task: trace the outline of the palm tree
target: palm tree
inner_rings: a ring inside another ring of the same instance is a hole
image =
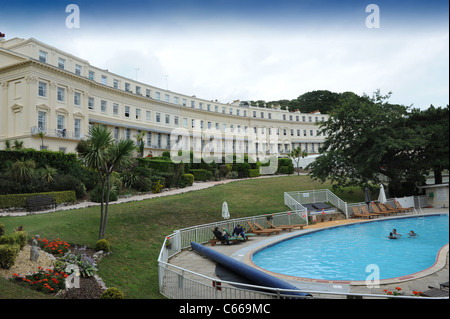
[[[99,239],[104,238],[106,230],[111,185],[110,184],[110,177],[112,173],[122,167],[129,165],[131,161],[131,156],[135,146],[133,140],[121,140],[115,144],[111,133],[106,127],[94,125],[90,131],[90,138],[86,141],[80,141],[77,146],[77,151],[87,167],[97,170],[99,174],[102,187],[99,235]]]
[[[39,131],[36,135],[41,138],[41,150],[44,149],[44,138],[46,135],[47,134],[43,131]]]
[[[36,165],[34,161],[32,160],[26,160],[23,158],[20,160],[15,161],[17,162],[12,163],[10,160],[7,164],[7,169],[6,176],[13,178],[16,182],[24,182],[30,180],[33,176],[35,172]]]
[[[143,157],[144,151],[144,138],[146,134],[146,133],[144,130],[137,135],[137,140],[138,148],[139,152],[138,157]]]

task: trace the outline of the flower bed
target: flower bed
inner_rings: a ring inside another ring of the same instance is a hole
[[[65,280],[68,276],[64,271],[58,272],[51,269],[44,269],[41,267],[39,267],[39,271],[27,276],[22,276],[16,273],[13,274],[14,280],[22,285],[30,288],[36,290],[46,293],[56,293],[66,287]]]

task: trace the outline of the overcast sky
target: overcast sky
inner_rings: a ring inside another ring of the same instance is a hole
[[[264,100],[293,99],[304,93],[315,90],[329,90],[335,92],[351,91],[360,94],[371,94],[379,88],[382,94],[393,92],[389,102],[426,109],[431,104],[442,107],[449,103],[449,1],[374,0],[370,1],[357,0],[339,1],[307,0],[170,0],[158,1],[74,0],[8,1],[0,0],[0,32],[5,33],[7,39],[14,37],[28,38],[32,37],[87,60],[93,65],[145,83],[180,93],[228,103],[237,100]],[[80,28],[68,28],[66,24],[66,5],[77,4],[80,10]],[[379,9],[379,28],[369,28],[365,20],[376,16],[374,11],[365,12],[368,4],[376,4]]]

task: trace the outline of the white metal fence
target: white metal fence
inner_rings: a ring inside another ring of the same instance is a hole
[[[365,298],[377,299],[382,298],[396,298],[433,299],[428,297],[394,296],[341,292],[301,290],[312,295],[308,297],[294,296],[290,293],[299,291],[257,286],[234,282],[225,281],[210,277],[170,264],[169,259],[185,249],[189,248],[192,241],[199,243],[207,243],[213,236],[211,230],[215,226],[233,229],[237,224],[246,225],[247,221],[257,222],[267,227],[267,215],[260,215],[251,217],[220,221],[215,223],[205,224],[178,230],[166,237],[158,258],[158,272],[160,293],[168,298],[175,299],[269,299],[292,298]],[[295,212],[283,212],[270,215],[275,224],[301,224],[305,222],[301,215]],[[310,192],[314,197],[310,200],[332,202],[336,200],[326,192]],[[420,206],[425,207],[427,198],[420,197],[414,200]],[[345,204],[345,213],[349,207],[356,205],[367,205],[364,203],[353,203],[349,205]],[[303,196],[304,192],[294,192],[299,196]],[[449,299],[447,298],[434,298],[438,299]]]

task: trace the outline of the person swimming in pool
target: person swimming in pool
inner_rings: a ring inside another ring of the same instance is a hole
[[[409,233],[409,236],[412,237],[418,236],[417,232],[416,234],[412,229]]]
[[[403,235],[400,234],[396,232],[398,231],[395,229],[394,228],[392,232],[394,236],[397,236],[397,238]]]
[[[397,236],[392,233],[394,232],[390,232],[389,236],[386,236],[390,239],[397,239],[400,237],[397,237]]]

